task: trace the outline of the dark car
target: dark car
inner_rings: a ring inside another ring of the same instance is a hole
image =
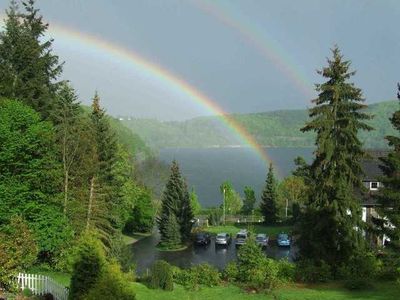
[[[211,240],[210,235],[207,233],[197,233],[195,237],[195,244],[198,245],[206,245],[210,244]]]

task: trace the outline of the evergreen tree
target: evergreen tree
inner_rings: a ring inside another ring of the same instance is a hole
[[[37,111],[45,118],[50,118],[55,104],[55,96],[58,85],[56,81],[62,72],[62,66],[59,62],[58,56],[52,53],[52,44],[53,40],[44,38],[48,29],[48,24],[44,22],[39,10],[35,8],[34,0],[22,1],[24,12],[20,14],[16,1],[12,1],[7,14],[5,30],[0,35],[0,95],[6,97],[14,99],[19,99],[33,108]]]
[[[80,109],[76,94],[72,87],[65,81],[60,87],[57,93],[54,121],[56,119],[56,136],[58,144],[60,148],[61,159],[63,167],[64,182],[63,187],[64,194],[63,207],[64,214],[67,213],[68,202],[70,194],[70,190],[71,170],[73,174],[73,168],[79,166],[77,165],[80,149],[83,143],[80,132],[81,128],[79,126]]]
[[[181,229],[179,225],[176,216],[172,213],[168,215],[168,219],[166,220],[165,229],[165,234],[161,236],[161,244],[169,249],[179,248],[182,243],[182,238],[180,233]]]
[[[68,299],[75,300],[86,299],[86,296],[99,279],[101,275],[102,269],[106,262],[105,255],[101,245],[98,240],[97,241],[89,231],[80,238],[78,253],[73,266],[73,270],[71,278],[70,290]]]
[[[111,128],[104,110],[100,105],[100,99],[96,91],[92,104],[92,112],[90,117],[91,121],[91,132],[93,133],[95,156],[93,159],[92,172],[89,181],[89,190],[86,219],[86,230],[95,229],[100,235],[102,240],[108,248],[110,245],[110,238],[117,226],[118,220],[118,204],[120,201],[117,194],[119,192],[114,189],[115,179],[113,172],[113,168],[116,162],[117,145],[114,133]]]
[[[356,72],[349,71],[350,61],[344,61],[337,46],[332,50],[333,58],[328,60],[328,66],[318,73],[328,80],[315,86],[319,93],[318,98],[314,100],[315,106],[310,109],[309,115],[311,119],[301,131],[305,132],[312,131],[316,133],[316,148],[314,161],[310,167],[310,173],[312,184],[307,207],[300,226],[300,237],[299,241],[300,253],[303,258],[314,259],[318,258],[324,260],[334,269],[342,262],[346,262],[359,247],[361,242],[360,231],[354,228],[361,226],[360,207],[353,193],[354,187],[361,188],[361,178],[362,172],[360,161],[364,155],[362,145],[357,136],[359,130],[369,130],[373,129],[364,122],[372,117],[362,111],[366,108],[361,90],[348,81]]]
[[[100,181],[107,182],[113,182],[112,169],[113,165],[116,161],[117,145],[115,134],[112,130],[108,119],[104,109],[100,105],[100,97],[96,91],[92,103],[92,111],[91,118],[93,126],[96,143],[97,154],[98,164],[98,176]]]
[[[381,233],[389,237],[391,241],[391,245],[396,249],[400,249],[400,138],[397,136],[387,136],[388,144],[392,149],[390,153],[385,157],[380,158],[382,162],[381,168],[384,175],[382,178],[383,187],[379,188],[379,192],[376,197],[380,206],[378,206],[378,210],[380,218],[377,221]],[[400,109],[394,112],[390,120],[394,128],[398,131],[400,131]],[[397,96],[400,101],[400,84],[398,84],[398,92]]]
[[[172,221],[170,215],[174,214],[178,224],[181,237],[183,244],[189,240],[192,226],[193,213],[191,207],[189,194],[187,188],[187,186],[180,173],[178,162],[173,161],[171,168],[171,173],[162,197],[162,205],[160,215],[157,219],[158,226],[162,237],[162,242],[165,242],[168,235],[168,229],[167,223]]]
[[[180,202],[179,212],[177,215],[178,222],[180,226],[180,230],[182,241],[182,243],[186,243],[190,240],[191,232],[193,224],[193,219],[194,217],[190,200],[190,196],[189,194],[187,185],[185,181],[183,179],[183,186],[182,184],[183,192],[183,197]]]
[[[269,224],[273,224],[277,222],[278,216],[277,197],[278,199],[277,187],[277,183],[274,175],[272,163],[270,163],[266,181],[265,187],[262,193],[261,200],[260,208],[262,213],[264,217],[264,221]]]
[[[252,214],[256,200],[255,194],[254,190],[250,187],[249,186],[245,186],[244,191],[245,197],[243,203],[242,211],[245,215],[249,215]]]

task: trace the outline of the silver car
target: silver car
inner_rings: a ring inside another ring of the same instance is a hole
[[[269,239],[269,237],[265,234],[257,234],[256,239],[256,243],[259,245],[263,248],[267,247]]]
[[[248,237],[248,234],[247,230],[241,230],[237,233],[236,238],[235,244],[237,248],[239,246],[244,245]]]
[[[216,245],[229,245],[231,242],[231,238],[229,234],[227,233],[220,233],[218,234],[217,234],[215,242]]]

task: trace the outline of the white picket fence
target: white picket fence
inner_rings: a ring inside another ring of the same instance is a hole
[[[69,293],[69,289],[61,285],[56,282],[51,278],[43,275],[19,273],[17,278],[19,286],[23,289],[27,288],[31,290],[34,295],[43,295],[48,293],[52,294],[55,300],[67,300]]]

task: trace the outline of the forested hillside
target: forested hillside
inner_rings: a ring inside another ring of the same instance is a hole
[[[207,147],[236,145],[240,144],[236,137],[230,133],[219,117],[200,117],[189,120],[180,122],[175,121],[163,122],[151,119],[144,119],[124,118],[122,123],[131,129],[146,141],[150,146],[155,148],[174,147]],[[300,130],[304,125],[308,118],[308,114],[307,110],[283,110],[263,113],[241,114],[235,114],[231,116],[240,124],[245,127],[248,132],[253,135],[261,145],[275,147],[312,147],[314,142],[314,137],[312,133],[302,133]],[[374,119],[368,122],[375,130],[365,133],[360,134],[361,141],[364,141],[367,148],[380,148],[387,147],[384,136],[395,133],[391,125],[390,126],[389,118],[396,109],[398,104],[395,100],[369,105],[368,112],[374,115]]]

